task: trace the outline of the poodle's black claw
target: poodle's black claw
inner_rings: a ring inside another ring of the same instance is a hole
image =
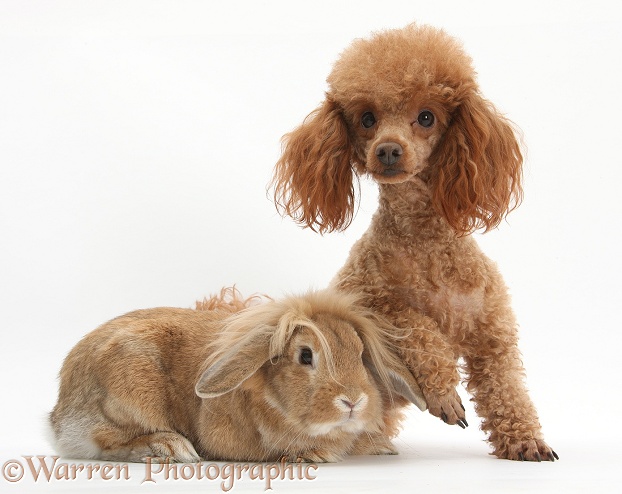
[[[442,421],[446,423],[448,422],[448,418],[446,414],[443,412],[442,412],[440,417]]]
[[[539,463],[540,462],[542,461],[541,454],[540,456],[539,452],[537,452],[535,453],[536,459]]]
[[[466,419],[467,418],[463,418],[461,419],[465,426],[468,427],[469,425]]]
[[[519,452],[519,457],[520,461],[523,461],[524,463],[525,459],[525,458],[522,452],[520,454]]]
[[[459,425],[462,429],[466,429],[467,426],[468,428],[468,424],[466,420],[464,419],[460,419],[457,421],[457,425]]]
[[[559,457],[556,452],[552,450],[552,455],[556,460],[559,460]],[[550,457],[551,455],[551,454],[549,455]]]

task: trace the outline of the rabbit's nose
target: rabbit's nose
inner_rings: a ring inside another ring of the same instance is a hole
[[[357,404],[353,403],[352,402],[347,400],[341,399],[341,401],[345,406],[351,408],[349,409],[353,409],[356,405]]]
[[[398,162],[400,158],[403,153],[403,150],[400,144],[393,142],[386,142],[379,144],[376,148],[375,153],[378,158],[380,162],[386,166],[391,166]]]
[[[362,410],[365,406],[367,402],[367,396],[365,393],[361,393],[356,399],[352,399],[351,397],[344,395],[339,396],[336,400],[336,404],[341,410],[350,412]]]

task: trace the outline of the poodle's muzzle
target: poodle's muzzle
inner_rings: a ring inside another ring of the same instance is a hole
[[[397,163],[403,153],[402,145],[394,142],[386,142],[379,144],[376,148],[375,153],[380,162],[387,167],[391,167]]]
[[[393,177],[404,172],[404,171],[399,165],[399,163],[404,151],[402,146],[398,143],[388,141],[390,142],[381,142],[376,147],[374,153],[378,161],[382,166],[381,175],[385,177]]]

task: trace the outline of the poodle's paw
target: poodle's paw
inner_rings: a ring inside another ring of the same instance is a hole
[[[495,445],[495,451],[492,453],[499,458],[521,461],[534,461],[538,462],[545,461],[552,461],[559,460],[557,453],[546,444],[543,440],[533,439],[516,440],[507,438],[500,446]]]
[[[465,409],[458,394],[455,390],[453,390],[443,395],[425,394],[429,412],[433,415],[440,418],[446,423],[452,425],[456,424],[465,429],[468,425],[465,416]]]

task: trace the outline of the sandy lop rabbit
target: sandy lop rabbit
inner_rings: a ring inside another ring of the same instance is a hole
[[[392,354],[386,341],[387,334],[378,318],[356,304],[353,296],[324,291],[253,305],[240,311],[229,303],[211,304],[211,310],[163,308],[136,311],[114,319],[86,335],[69,353],[61,370],[58,402],[50,416],[58,451],[64,456],[106,460],[140,462],[152,457],[190,463],[203,459],[242,461],[300,460],[317,462],[337,461],[347,454],[392,454],[397,453],[387,438],[395,434],[382,419],[391,401],[405,406],[410,401],[425,409],[425,401],[413,376]]]

